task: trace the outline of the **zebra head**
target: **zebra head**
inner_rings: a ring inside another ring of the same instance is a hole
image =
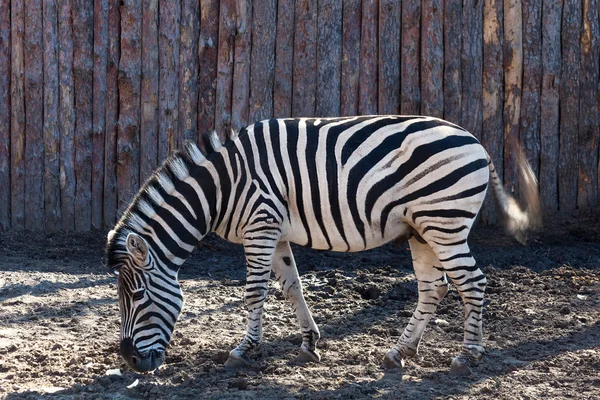
[[[174,327],[182,308],[183,302],[182,294],[177,278],[177,273],[166,268],[143,235],[125,231],[119,232],[111,231],[108,238],[107,253],[108,266],[118,275],[118,303],[121,315],[120,352],[123,358],[130,367],[139,372],[153,371],[163,363],[165,350],[169,343]]]

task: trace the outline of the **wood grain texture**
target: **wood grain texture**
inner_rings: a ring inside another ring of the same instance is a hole
[[[561,40],[562,46],[562,64],[560,89],[560,123],[558,169],[558,182],[559,210],[564,211],[570,211],[576,208],[577,203],[578,151],[577,147],[579,128],[579,122],[580,70],[581,57],[580,53],[581,11],[581,0],[574,0],[563,3]]]
[[[505,76],[504,129],[504,171],[503,180],[505,188],[511,193],[517,193],[517,176],[516,149],[520,142],[519,131],[519,121],[521,109],[522,83],[523,60],[522,31],[522,17],[521,2],[517,0],[504,0],[505,32],[504,68]]]
[[[497,172],[501,179],[503,176],[504,159],[503,154],[504,145],[503,106],[504,89],[503,76],[503,3],[493,0],[485,0],[483,6],[483,60],[482,129],[481,143],[491,157]],[[487,196],[481,211],[482,221],[489,224],[497,222],[497,211],[493,202],[493,196]]]
[[[478,0],[466,0],[463,2],[462,27],[462,55],[461,62],[462,84],[462,97],[461,104],[462,108],[461,125],[476,137],[480,139],[482,126],[482,90],[483,80],[482,76],[483,70],[483,40],[482,13],[483,2]]]
[[[104,175],[104,185],[103,190],[104,194],[103,211],[104,229],[111,229],[116,220],[117,216],[117,186],[116,173],[118,117],[119,108],[118,95],[118,69],[120,57],[120,15],[119,8],[120,0],[109,0],[108,19],[108,44],[107,55],[108,59],[106,85],[107,91],[106,100],[105,123],[106,127],[104,147],[104,158],[105,162]]]
[[[175,147],[177,143],[176,139],[178,130],[178,115],[179,83],[178,79],[179,69],[179,46],[181,7],[180,2],[175,2],[168,0],[159,0],[159,40],[158,44],[159,52],[159,103],[158,160],[164,160]]]
[[[358,114],[363,115],[372,115],[377,114],[378,60],[378,39],[377,35],[378,29],[378,16],[379,0],[363,0],[362,5],[361,39],[360,60],[359,98],[358,103]]]
[[[361,14],[361,0],[348,0],[343,2],[342,40],[343,40],[341,71],[341,116],[350,116],[357,115],[358,111],[358,94],[360,70],[360,54],[361,32],[360,28]]]
[[[253,27],[254,23],[252,16],[252,3],[248,0],[236,0],[236,34],[234,42],[234,65],[232,89],[232,129],[238,131],[248,124],[249,114],[250,89],[251,45],[251,37],[255,40],[256,46],[260,45],[262,37],[254,37]],[[267,2],[262,2],[256,4],[257,14],[262,16],[265,10],[261,10],[259,6],[264,6]],[[226,138],[229,132],[223,132],[223,134]],[[265,14],[263,18],[269,18]],[[254,45],[251,50],[254,52]]]
[[[583,0],[583,30],[581,34],[581,70],[579,124],[578,146],[579,150],[577,207],[581,209],[590,209],[598,206],[598,194],[599,190],[598,183],[598,156],[600,136],[600,109],[599,105],[600,97],[600,21],[599,0]]]
[[[141,92],[141,34],[142,16],[139,12],[141,5],[141,0],[123,0],[121,4],[121,50],[118,81],[119,97],[119,116],[117,138],[117,183],[118,207],[120,211],[125,209],[139,188],[139,171],[140,162],[139,151],[140,105],[139,100]]]
[[[219,0],[201,0],[200,19],[199,56],[199,74],[198,89],[199,93],[198,114],[198,132],[201,134],[214,130],[215,108],[215,100],[217,68],[218,35],[219,29]]]
[[[11,1],[11,85],[10,89],[11,97],[11,139],[10,143],[11,171],[11,228],[17,230],[22,230],[25,226],[25,161],[24,157],[25,147],[25,114],[24,81],[23,36],[25,28],[24,23],[24,5],[22,0]]]
[[[236,22],[236,0],[224,0],[220,2],[219,33],[219,43],[217,61],[217,76],[216,95],[215,118],[215,129],[222,140],[226,133],[230,132],[232,124],[232,113],[231,109],[232,103],[233,69]]]
[[[142,49],[141,104],[140,149],[140,182],[146,181],[160,162],[158,158],[158,125],[159,75],[158,22],[158,0],[143,0],[142,5]],[[195,120],[197,112],[195,108],[193,112]],[[195,65],[198,60],[192,60]]]
[[[273,113],[274,117],[287,117],[291,116],[292,99],[292,74],[293,60],[294,38],[294,30],[289,28],[294,26],[294,0],[278,0],[277,5],[277,21],[275,57],[274,90],[273,88]]]
[[[44,153],[44,193],[45,231],[56,231],[61,229],[60,184],[60,133],[58,123],[59,91],[58,52],[58,17],[57,2],[53,0],[44,0],[43,5],[43,58],[44,62],[43,71],[43,131]]]
[[[420,62],[421,4],[417,1],[403,1],[402,4],[401,73],[401,101],[400,106],[401,114],[408,115],[416,115],[420,113],[421,105],[421,100],[419,70]]]
[[[93,113],[92,130],[93,140],[91,194],[91,225],[93,229],[101,229],[104,223],[103,214],[104,180],[104,167],[106,120],[107,73],[108,61],[108,26],[109,0],[94,0],[93,65]]]
[[[294,44],[293,69],[292,102],[292,116],[297,117],[309,117],[315,115],[316,93],[316,73],[317,69],[316,52],[317,28],[317,0],[296,0],[295,5]]]
[[[272,0],[255,3],[254,7],[252,22],[252,37],[250,71],[250,84],[249,117],[248,124],[274,116],[274,101],[275,59],[277,32],[273,28],[277,22],[277,2]]]
[[[11,2],[5,1],[0,4],[0,113],[3,117],[0,120],[0,188],[4,188],[0,192],[0,231],[5,231],[9,229],[10,225],[10,206],[11,202],[10,189],[10,149],[11,129],[10,125],[11,115],[11,88],[10,88],[11,76]]]
[[[315,110],[315,115],[321,117],[335,117],[340,115],[341,107],[341,68],[342,46],[342,3],[336,0],[322,0],[318,2],[318,12],[317,69],[317,92]]]
[[[24,92],[26,117],[25,124],[25,229],[32,230],[40,230],[44,228],[44,206],[43,173],[44,156],[43,143],[43,59],[42,36],[42,0],[25,0],[25,30],[23,47],[24,53]]]
[[[400,110],[400,51],[401,7],[400,2],[393,0],[380,0],[379,15],[379,69],[378,92],[378,112],[381,114],[399,114]]]
[[[197,125],[198,111],[198,67],[199,45],[199,0],[181,0],[180,46],[179,79],[179,132],[176,147],[180,148],[185,140],[189,140],[197,142],[198,138]]]
[[[420,68],[421,88],[421,114],[437,117],[443,117],[444,104],[443,89],[443,62],[444,58],[443,49],[443,4],[441,0],[426,0],[422,2],[422,9],[421,64]]]
[[[462,75],[461,70],[462,48],[462,0],[446,0],[444,10],[444,118],[449,121],[461,125],[462,123]]]

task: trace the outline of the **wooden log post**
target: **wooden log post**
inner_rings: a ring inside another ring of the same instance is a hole
[[[422,25],[421,46],[421,114],[437,117],[443,117],[444,104],[443,103],[443,62],[444,58],[443,51],[443,4],[441,0],[428,0],[422,2],[422,15],[421,20]]]
[[[236,24],[235,8],[236,0],[222,0],[220,6],[218,54],[217,59],[217,78],[216,95],[215,118],[215,129],[222,140],[231,129],[232,117],[232,113],[231,109],[232,103],[233,75],[234,47]]]
[[[249,120],[250,82],[251,37],[254,38],[253,32],[253,26],[255,22],[252,17],[252,2],[248,0],[236,0],[236,32],[234,42],[234,65],[232,87],[232,129],[238,131],[243,127],[247,125]],[[264,18],[268,18],[259,7],[266,5],[265,1],[256,4],[257,14],[260,15],[259,19],[256,23],[260,23]],[[228,137],[231,132],[222,132],[223,137]],[[257,46],[260,42],[259,38],[256,42]],[[256,64],[255,68],[260,68]],[[252,51],[256,50],[252,47]]]
[[[277,21],[275,57],[274,90],[273,88],[273,113],[274,117],[290,117],[292,104],[292,72],[293,60],[294,38],[294,31],[292,28],[294,25],[294,0],[279,0],[277,3]]]
[[[11,202],[10,187],[10,165],[11,113],[11,90],[10,86],[11,76],[11,2],[5,1],[0,4],[0,115],[3,116],[0,120],[0,188],[4,188],[0,192],[0,231],[8,230],[10,226],[10,206]]]
[[[315,110],[315,115],[321,117],[335,117],[340,115],[341,107],[340,100],[342,37],[342,3],[336,0],[318,1],[318,13],[317,62],[317,84],[316,88],[317,92]]]
[[[44,154],[44,186],[45,230],[50,231],[56,231],[61,229],[60,184],[60,135],[58,123],[59,91],[58,50],[58,15],[57,4],[55,0],[44,0],[43,5],[43,43],[44,47],[43,54],[44,63],[43,72],[43,107],[44,111],[43,130]]]
[[[316,92],[316,75],[317,67],[316,50],[317,28],[317,0],[297,0],[295,3],[295,11],[294,42],[292,100],[292,116],[297,117],[309,117],[314,116],[315,112]]]
[[[463,2],[462,29],[462,55],[461,62],[462,84],[462,98],[461,102],[462,108],[461,125],[470,132],[477,138],[481,138],[482,118],[482,108],[483,80],[482,76],[483,70],[483,28],[482,23],[483,11],[482,13],[483,2],[478,0],[466,0]]]
[[[572,0],[564,3],[562,18],[562,30],[561,34],[562,50],[562,65],[560,89],[560,121],[558,171],[558,182],[559,210],[564,211],[571,211],[577,206],[578,150],[579,119],[580,81],[580,64],[581,60],[580,49],[581,15],[581,0]]]
[[[361,32],[360,28],[361,14],[361,0],[348,0],[343,2],[342,20],[342,38],[343,42],[341,72],[341,116],[353,116],[358,114],[358,95],[360,67],[360,54]]]
[[[208,131],[214,130],[215,108],[216,103],[215,94],[216,88],[217,66],[218,37],[219,27],[219,0],[202,0],[200,12],[199,59],[199,74],[198,89],[199,93],[198,110],[198,131],[200,135]]]
[[[379,12],[379,69],[378,92],[378,112],[381,114],[398,114],[400,111],[400,47],[401,7],[400,2],[393,0],[381,0]]]
[[[407,115],[416,115],[420,114],[421,104],[420,83],[419,74],[420,61],[421,1],[402,1],[402,22],[401,45],[401,98],[400,109],[402,114]]]
[[[577,205],[579,209],[590,209],[598,206],[598,194],[599,190],[598,181],[598,156],[600,136],[600,88],[599,84],[600,80],[600,21],[599,0],[583,0],[583,30],[581,34],[581,76],[578,147],[579,156],[578,171],[578,182]]]
[[[517,193],[517,178],[516,149],[520,142],[519,137],[519,120],[521,108],[523,55],[522,44],[522,13],[520,0],[504,0],[505,53],[504,51],[505,78],[504,126],[504,171],[503,182],[509,193]]]
[[[24,23],[24,5],[22,0],[11,1],[11,84],[10,88],[11,94],[11,148],[10,152],[11,162],[11,227],[16,230],[22,230],[25,226],[25,161],[24,157],[25,147],[25,114],[24,81],[23,36],[25,28]]]
[[[252,21],[252,33],[250,75],[249,123],[255,122],[267,118],[272,117],[274,113],[274,102],[275,58],[277,33],[273,28],[277,21],[277,2],[272,0],[255,3]],[[290,25],[282,29],[290,31]],[[293,15],[293,6],[292,10],[287,13]]]
[[[377,35],[378,29],[378,20],[379,0],[363,0],[362,5],[361,39],[360,58],[359,100],[358,101],[358,114],[363,115],[372,115],[377,114],[377,98],[378,76],[378,39]]]
[[[179,130],[177,147],[181,148],[184,140],[189,140],[197,142],[198,136],[197,130],[198,88],[198,58],[199,54],[198,50],[199,42],[199,0],[181,0],[180,46],[179,79]]]
[[[159,76],[158,19],[158,0],[143,0],[142,5],[142,51],[141,103],[140,148],[140,182],[146,181],[159,164],[158,153],[158,125]],[[194,108],[193,113],[196,119],[196,112]],[[197,64],[197,60],[193,60],[193,64]]]
[[[462,0],[446,0],[444,10],[444,118],[449,121],[461,125],[462,123],[462,85],[461,62],[462,36]]]
[[[542,12],[542,63],[543,67],[540,110],[541,114],[540,131],[540,195],[543,209],[547,213],[552,213],[558,209],[558,162],[559,148],[558,144],[559,134],[559,90],[561,75],[561,28],[562,0],[544,0]]]

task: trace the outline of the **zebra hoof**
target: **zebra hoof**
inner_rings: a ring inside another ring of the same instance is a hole
[[[404,366],[404,361],[398,352],[394,350],[392,350],[387,353],[384,358],[382,363],[382,367],[385,369],[402,369]]]
[[[295,360],[296,365],[297,364],[302,365],[312,362],[317,363],[319,363],[321,358],[319,354],[315,351],[307,349],[302,347],[298,355]]]
[[[243,355],[235,355],[230,353],[229,357],[227,359],[224,364],[224,367],[230,369],[237,369],[246,367],[250,366],[251,362],[247,356]]]
[[[465,376],[469,376],[472,372],[471,368],[468,361],[461,357],[455,357],[452,361],[449,373],[452,376],[458,377]]]

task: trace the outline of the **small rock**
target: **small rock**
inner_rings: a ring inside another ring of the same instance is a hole
[[[236,378],[231,381],[230,383],[230,387],[236,388],[240,390],[244,390],[247,388],[248,384],[247,379],[242,377],[238,378]]]
[[[450,325],[448,321],[441,319],[435,319],[434,322],[436,325],[441,326],[448,326]]]
[[[570,314],[571,312],[570,308],[567,306],[563,306],[559,311],[561,314],[566,315]]]

